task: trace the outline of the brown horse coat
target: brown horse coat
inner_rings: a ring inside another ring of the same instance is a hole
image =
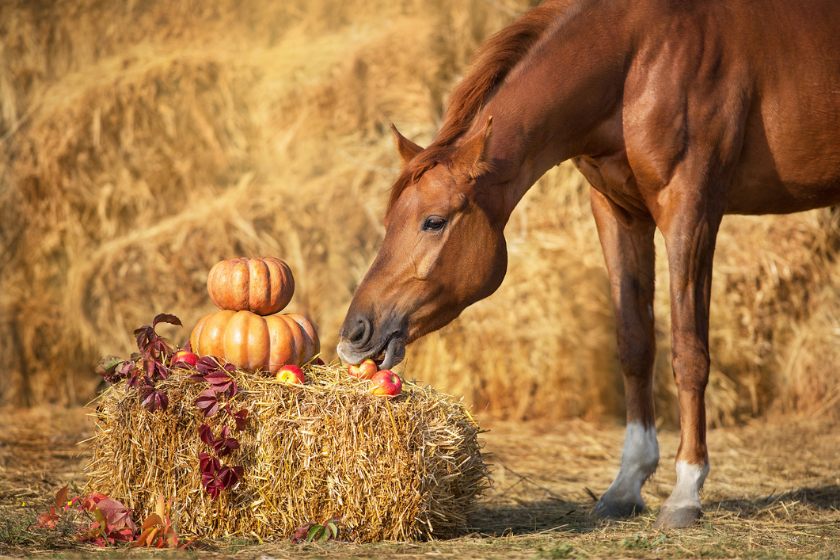
[[[657,227],[665,237],[671,283],[673,369],[679,392],[682,440],[677,455],[677,485],[660,510],[657,526],[681,527],[694,523],[701,514],[699,492],[710,467],[706,448],[704,394],[709,372],[708,327],[713,255],[719,225],[725,213],[765,214],[798,211],[840,203],[840,3],[835,0],[555,0],[530,11],[482,45],[469,72],[453,92],[442,127],[432,144],[425,150],[393,131],[404,166],[391,194],[384,244],[353,300],[340,332],[339,355],[350,363],[377,356],[387,368],[402,359],[405,344],[450,322],[468,305],[491,294],[503,280],[507,261],[503,229],[515,205],[544,171],[570,158],[592,185],[592,207],[609,272],[627,400],[627,431],[620,473],[595,510],[602,516],[624,516],[644,506],[639,489],[659,464],[651,386],[655,348],[652,304],[654,288],[654,232]]]

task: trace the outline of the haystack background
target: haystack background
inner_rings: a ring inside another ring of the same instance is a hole
[[[168,379],[156,385],[170,397],[168,410],[151,413],[140,407],[136,389],[125,391],[125,382],[114,386],[97,401],[97,434],[89,441],[94,455],[87,467],[89,491],[102,492],[119,500],[144,518],[153,512],[158,494],[172,499],[178,529],[210,538],[245,536],[291,538],[297,528],[309,521],[322,522],[340,515],[345,532],[342,538],[365,542],[451,537],[466,529],[480,497],[490,485],[477,423],[460,401],[426,387],[405,384],[401,395],[392,399],[369,395],[369,382],[352,378],[337,365],[306,367],[306,386],[289,385],[261,375],[240,371],[233,373],[240,391],[230,402],[232,409],[249,411],[245,429],[235,433],[234,424],[223,411],[208,419],[192,404],[207,384],[188,380],[191,371],[174,370]],[[241,447],[222,459],[222,464],[244,467],[241,483],[212,500],[203,487],[198,455],[211,449],[199,440],[198,427],[207,422],[218,437],[222,426],[228,426]]]
[[[388,131],[389,121],[420,144],[428,144],[438,127],[448,92],[463,71],[476,45],[533,3],[520,0],[341,0],[114,2],[75,0],[55,2],[0,2],[0,393],[0,404],[84,403],[94,395],[99,382],[91,367],[102,353],[129,354],[132,330],[163,311],[179,315],[188,328],[165,333],[184,344],[193,323],[213,309],[203,286],[209,268],[221,258],[277,255],[291,264],[299,286],[289,310],[310,316],[320,331],[327,359],[331,359],[341,319],[383,236],[381,217],[398,162]],[[498,293],[468,310],[456,323],[408,349],[407,374],[464,397],[479,411],[506,418],[622,417],[623,401],[605,269],[588,203],[588,189],[575,171],[565,166],[549,172],[521,202],[507,228],[511,266]],[[723,425],[774,407],[814,414],[837,414],[840,386],[832,364],[840,360],[838,220],[828,209],[793,216],[726,219],[719,239],[713,293],[710,422]],[[657,406],[665,422],[676,421],[675,394],[670,368],[666,261],[659,242]]]

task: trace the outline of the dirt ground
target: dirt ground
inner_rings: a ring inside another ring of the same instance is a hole
[[[706,514],[701,524],[693,529],[663,533],[650,530],[657,510],[675,481],[673,462],[678,443],[678,432],[660,432],[661,468],[643,491],[650,510],[625,522],[601,523],[590,514],[596,496],[607,488],[618,468],[624,429],[618,425],[597,425],[575,420],[556,424],[502,422],[484,418],[486,449],[493,467],[494,488],[483,500],[471,532],[457,539],[417,543],[294,545],[287,541],[202,543],[198,551],[182,554],[205,557],[259,557],[264,559],[298,557],[359,558],[379,557],[424,558],[435,556],[447,558],[694,557],[785,557],[840,558],[840,423],[814,418],[764,418],[736,428],[712,430],[708,435],[712,469],[702,498]],[[0,557],[49,556],[66,558],[126,554],[126,550],[106,551],[63,541],[36,538],[30,527],[35,515],[46,510],[56,489],[67,483],[85,484],[83,468],[90,454],[76,443],[93,435],[94,425],[83,409],[0,410]]]

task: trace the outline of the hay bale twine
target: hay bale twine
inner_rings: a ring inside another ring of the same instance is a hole
[[[452,537],[465,528],[479,496],[490,486],[478,436],[481,430],[463,403],[429,388],[405,382],[402,394],[394,399],[375,397],[368,393],[369,382],[349,377],[343,367],[333,366],[306,366],[306,385],[288,385],[260,375],[238,370],[233,373],[239,392],[229,401],[232,413],[246,408],[249,414],[243,430],[235,432],[235,422],[222,405],[219,412],[208,418],[193,404],[208,384],[187,379],[194,371],[178,370],[156,386],[169,396],[168,409],[151,413],[140,405],[137,389],[126,389],[124,381],[108,389],[96,403],[97,431],[92,439],[93,457],[88,466],[88,490],[101,492],[122,501],[143,518],[152,512],[153,499],[159,494],[173,500],[173,516],[178,530],[208,538],[251,536],[262,538],[288,538],[302,524],[341,515],[345,537],[361,542]],[[199,437],[199,427],[207,424],[217,436],[225,425],[241,446],[220,460],[223,464],[243,467],[243,478],[213,500],[202,484],[199,453],[212,451]]]

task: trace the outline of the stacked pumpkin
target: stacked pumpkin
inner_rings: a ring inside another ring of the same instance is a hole
[[[193,330],[190,339],[192,350],[200,356],[216,356],[243,369],[254,370],[260,369],[273,374],[285,365],[303,366],[320,353],[320,342],[316,331],[308,319],[298,314],[278,314],[290,301],[294,293],[294,278],[287,264],[280,259],[270,258],[239,258],[218,262],[208,274],[208,292],[211,299],[222,311],[208,315],[201,319]]]

